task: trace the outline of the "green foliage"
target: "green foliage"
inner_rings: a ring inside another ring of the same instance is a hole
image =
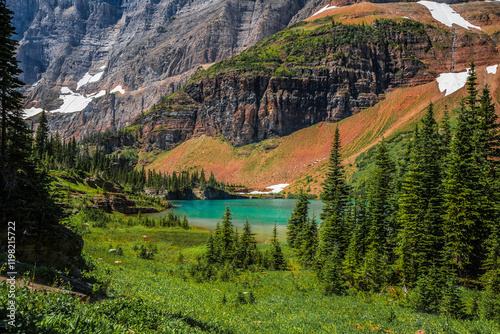
[[[142,259],[151,260],[153,259],[158,250],[156,244],[152,243],[143,243],[139,248],[137,255],[137,257]]]

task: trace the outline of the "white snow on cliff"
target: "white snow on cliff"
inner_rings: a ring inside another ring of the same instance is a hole
[[[271,191],[264,192],[254,191],[250,192],[250,194],[263,194],[278,193],[285,189],[289,184],[276,184],[278,185],[273,185],[265,188],[267,189],[271,189]]]
[[[494,65],[486,67],[486,70],[488,74],[496,74],[498,66],[499,65]]]
[[[309,17],[312,17],[323,12],[331,9],[338,8],[337,6],[328,6],[328,5],[324,7]]]
[[[467,29],[471,28],[475,28],[481,30],[481,28],[477,26],[473,25],[462,17],[459,13],[455,12],[448,4],[442,3],[437,3],[433,1],[418,1],[418,3],[428,8],[433,18],[438,21],[451,28],[453,24],[460,26]]]
[[[120,92],[118,93],[125,94],[125,90],[123,89],[121,85],[119,85],[117,86],[109,92],[111,93]]]
[[[446,91],[445,96],[447,96],[457,91],[465,86],[468,76],[468,68],[465,72],[455,73],[443,73],[439,75],[436,79],[438,83],[440,92]]]
[[[91,83],[99,81],[102,77],[104,73],[104,71],[103,71],[91,76],[88,72],[83,76],[83,78],[77,83],[77,87],[76,90],[78,90],[83,86],[88,84]]]

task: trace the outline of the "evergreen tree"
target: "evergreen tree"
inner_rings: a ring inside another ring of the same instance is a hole
[[[329,256],[324,266],[322,273],[322,279],[324,283],[325,289],[325,294],[330,295],[342,295],[345,291],[344,283],[342,279],[342,273],[341,260],[337,246]]]
[[[362,268],[363,261],[362,261],[367,249],[367,239],[369,228],[366,218],[366,200],[364,196],[361,196],[353,202],[355,203],[351,207],[352,224],[350,228],[352,231],[350,237],[349,245],[344,258],[342,266],[345,279],[351,287],[357,286],[360,282],[361,266]]]
[[[287,242],[291,248],[299,248],[301,244],[297,243],[297,238],[300,233],[305,230],[308,218],[308,208],[309,202],[306,194],[301,190],[299,196],[287,225]]]
[[[321,270],[323,265],[335,248],[338,248],[339,257],[343,257],[347,248],[349,238],[347,229],[345,225],[344,213],[349,191],[345,181],[344,171],[341,162],[341,155],[340,136],[338,126],[335,131],[334,140],[328,163],[328,171],[323,186],[322,198],[324,203],[323,210],[320,216],[323,220],[320,228],[317,261],[318,268]]]
[[[441,256],[442,248],[442,216],[443,212],[442,205],[442,178],[440,149],[435,144],[440,142],[437,123],[434,119],[433,107],[431,103],[423,120],[423,127],[421,132],[415,130],[415,137],[411,152],[411,159],[402,187],[399,201],[398,224],[401,228],[398,238],[398,246],[396,251],[398,255],[398,267],[402,274],[405,283],[413,283],[430,268],[430,264]]]
[[[18,62],[15,57],[18,43],[12,37],[16,31],[11,22],[14,13],[8,9],[5,0],[0,0],[0,46],[1,44],[0,53],[0,85],[1,130],[0,143],[0,167],[5,177],[6,169],[11,165],[9,169],[12,170],[19,166],[25,165],[25,161],[28,159],[30,146],[30,131],[23,120],[22,101],[23,95],[17,90],[22,86],[22,82],[17,78],[21,71],[18,67]]]
[[[221,258],[225,261],[232,261],[234,257],[236,248],[235,239],[235,234],[234,227],[232,222],[230,206],[226,206],[226,209],[224,213],[222,223],[219,230],[215,229],[218,234],[219,243]]]
[[[461,297],[461,293],[458,287],[457,277],[454,274],[449,277],[445,288],[443,292],[443,297],[441,305],[441,311],[450,317],[457,319],[463,319],[465,315],[465,306],[463,302]]]
[[[256,244],[255,235],[252,231],[248,219],[244,222],[243,232],[241,236],[239,244],[238,243],[237,258],[238,262],[241,267],[246,268],[250,265],[255,264],[258,257]]]
[[[49,133],[47,117],[45,111],[43,109],[39,119],[39,124],[35,136],[35,152],[38,158],[41,158],[48,149],[48,141]]]
[[[186,211],[183,216],[183,218],[181,222],[181,227],[185,229],[189,229],[189,223],[188,221]]]
[[[276,222],[273,229],[273,235],[271,243],[270,256],[270,261],[271,267],[275,270],[286,270],[287,265],[279,242],[277,236],[277,229]]]
[[[314,216],[309,220],[307,221],[304,229],[297,235],[296,246],[297,254],[302,265],[306,267],[312,266],[315,262],[315,256],[317,251],[318,241],[318,229],[316,219]]]
[[[9,221],[16,221],[19,225],[26,223],[25,228],[33,228],[32,232],[25,231],[25,233],[36,233],[36,229],[43,223],[56,223],[62,213],[60,208],[54,201],[48,190],[49,179],[46,174],[36,171],[30,158],[32,146],[32,133],[23,118],[22,101],[23,95],[18,91],[22,84],[17,78],[20,73],[16,56],[17,42],[12,38],[15,30],[11,22],[13,14],[7,7],[5,0],[0,0],[0,121],[0,219],[3,224]]]
[[[367,218],[368,227],[367,244],[367,250],[363,267],[362,276],[365,282],[369,288],[378,288],[383,283],[387,281],[391,275],[390,268],[394,260],[394,256],[393,252],[396,233],[396,229],[394,221],[394,207],[393,202],[394,193],[393,184],[394,166],[387,149],[385,141],[381,141],[376,156],[376,166],[370,181],[370,189],[368,197]]]
[[[494,215],[494,205],[489,186],[488,168],[485,168],[484,155],[481,151],[480,143],[484,141],[484,132],[480,130],[481,117],[477,99],[476,77],[473,65],[466,85],[469,95],[466,100],[467,104],[462,102],[458,118],[455,136],[452,142],[451,151],[449,156],[444,184],[445,200],[445,211],[443,228],[445,237],[445,256],[446,264],[456,272],[460,278],[477,278],[481,273],[481,265],[484,261],[485,247],[485,241],[488,236],[488,230]]]
[[[320,216],[321,219],[325,220],[329,217],[335,215],[342,218],[343,211],[348,197],[348,188],[345,182],[344,170],[343,169],[341,157],[341,146],[338,126],[335,130],[334,139],[329,159],[328,168],[325,180],[323,184],[323,189],[322,198],[324,203],[323,210]]]
[[[423,275],[417,280],[415,289],[411,292],[409,297],[410,301],[410,305],[415,311],[430,313],[438,313],[440,309],[440,302],[443,295],[441,287],[442,283],[438,275],[436,268],[433,266],[428,274]]]

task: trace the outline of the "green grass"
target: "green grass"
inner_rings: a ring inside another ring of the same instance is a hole
[[[188,273],[189,266],[204,252],[208,232],[192,229],[133,226],[129,227],[112,223],[106,228],[90,228],[90,233],[85,234],[84,255],[96,265],[91,274],[100,280],[110,296],[118,298],[97,303],[83,303],[66,296],[44,296],[39,293],[20,292],[18,302],[21,308],[21,317],[38,324],[38,333],[58,333],[53,328],[63,328],[60,333],[70,333],[70,327],[85,328],[84,332],[122,333],[126,328],[140,333],[161,332],[278,333],[390,333],[414,333],[420,329],[428,333],[500,333],[500,324],[481,319],[471,320],[455,320],[441,315],[421,314],[402,307],[401,290],[396,287],[379,294],[353,293],[349,296],[324,296],[322,287],[311,270],[302,270],[288,248],[284,246],[284,253],[290,259],[291,271],[266,271],[244,272],[227,282],[220,281],[196,282]],[[146,243],[155,244],[158,249],[153,261],[137,258],[137,247]],[[117,255],[109,249],[121,247],[124,255]],[[249,291],[255,296],[255,303],[248,303]],[[0,299],[5,300],[6,296],[4,286]],[[237,299],[240,293],[244,296],[243,303]],[[473,293],[467,293],[467,298],[473,300]],[[266,249],[266,243],[258,246]],[[125,294],[133,297],[119,297]],[[104,321],[104,315],[111,315]]]

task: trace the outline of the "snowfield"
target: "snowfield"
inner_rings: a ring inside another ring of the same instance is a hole
[[[104,73],[104,71],[103,71],[91,76],[88,72],[87,72],[82,79],[81,78],[77,84],[77,86],[76,90],[78,90],[83,86],[88,84],[91,83],[99,81],[102,77]]]
[[[25,114],[24,117],[26,119],[33,116],[37,115],[37,114],[42,112],[43,109],[41,108],[37,108],[33,107],[29,109],[24,109]]]
[[[111,93],[120,92],[118,93],[125,94],[125,90],[123,89],[121,85],[119,85],[117,86],[109,92]]]
[[[323,8],[312,15],[309,17],[312,17],[323,12],[331,9],[338,8],[337,6],[328,6],[328,5],[324,7]]]
[[[469,69],[464,72],[456,73],[443,73],[439,75],[436,79],[438,83],[440,92],[446,91],[445,96],[447,96],[457,91],[465,86],[468,77],[468,73]]]
[[[263,194],[278,193],[280,192],[290,184],[276,184],[278,185],[273,185],[265,188],[268,189],[272,189],[271,191],[265,192],[254,191],[249,193],[250,194]]]
[[[431,1],[418,1],[418,3],[428,8],[433,18],[438,21],[449,27],[452,27],[453,23],[466,29],[475,28],[481,31],[481,28],[472,24],[466,20],[459,14],[454,11],[448,4],[442,3],[438,3]]]
[[[494,65],[486,67],[486,70],[488,74],[496,74],[498,66],[499,65]]]

